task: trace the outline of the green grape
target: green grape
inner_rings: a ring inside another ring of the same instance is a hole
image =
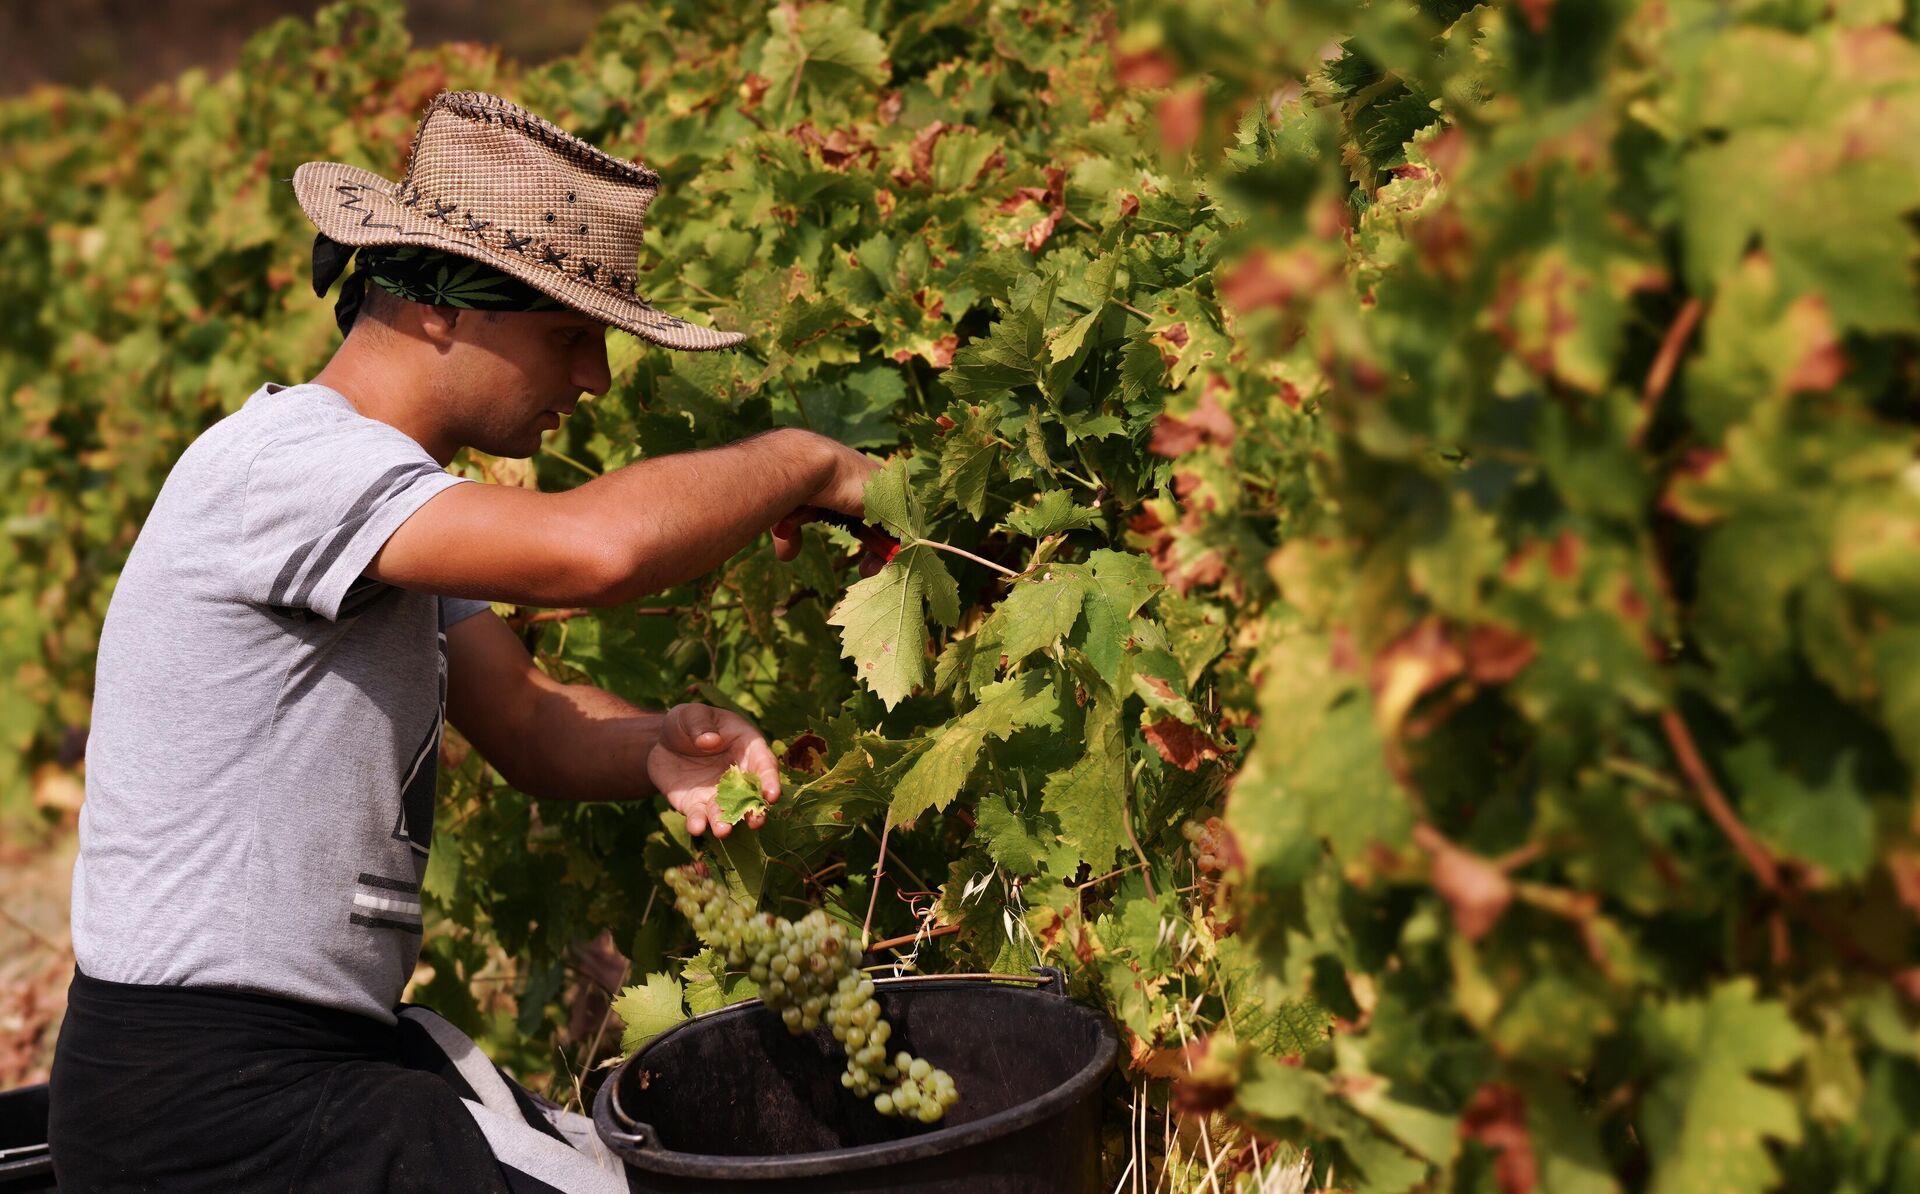
[[[762,1000],[794,1035],[815,1030],[824,1023],[846,1050],[846,1066],[840,1077],[842,1086],[873,1101],[877,1113],[930,1124],[939,1121],[958,1098],[950,1076],[901,1050],[889,1063],[885,1048],[893,1033],[875,996],[874,984],[857,970],[858,952],[850,947],[846,928],[816,908],[796,921],[755,913],[738,903],[699,863],[667,871],[666,880],[675,897],[675,908],[688,920],[701,940],[724,956],[728,968],[743,968],[760,989]]]

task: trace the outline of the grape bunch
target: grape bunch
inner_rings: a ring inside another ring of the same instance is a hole
[[[1204,823],[1188,819],[1183,823],[1181,831],[1188,844],[1188,849],[1202,874],[1216,874],[1226,870],[1226,832],[1224,824],[1219,816],[1209,816]]]
[[[848,1054],[841,1084],[861,1097],[872,1098],[876,1111],[929,1124],[939,1121],[958,1096],[949,1074],[901,1050],[889,1059],[886,1048],[893,1031],[874,996],[874,984],[856,968],[859,952],[851,947],[846,928],[816,908],[795,922],[741,906],[700,862],[669,870],[665,877],[679,911],[692,924],[697,937],[723,955],[729,968],[744,968],[758,986],[764,1003],[778,1014],[791,1034],[814,1031],[824,1021]]]

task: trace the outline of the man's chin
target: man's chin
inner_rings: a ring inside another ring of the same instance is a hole
[[[467,445],[470,449],[498,459],[530,459],[540,451],[542,433],[536,431],[530,439],[511,443],[474,443]]]

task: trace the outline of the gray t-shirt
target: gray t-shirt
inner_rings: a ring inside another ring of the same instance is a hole
[[[438,750],[446,701],[446,626],[487,608],[487,603],[402,590],[360,575],[389,534],[433,495],[468,480],[447,474],[417,442],[389,424],[361,416],[340,393],[320,385],[267,385],[193,442],[171,470],[114,590],[101,636],[71,910],[76,963],[88,976],[120,982],[264,991],[388,1021],[420,952],[420,887],[430,846]]]

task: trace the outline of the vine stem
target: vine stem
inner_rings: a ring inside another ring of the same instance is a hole
[[[541,451],[577,469],[590,479],[596,479],[601,475],[582,463],[547,445],[542,445]]]
[[[1664,337],[1647,377],[1644,387],[1639,420],[1630,437],[1631,444],[1637,448],[1651,425],[1659,402],[1670,385],[1682,353],[1704,311],[1702,300],[1696,296],[1689,298],[1679,311]]]
[[[960,556],[990,569],[1010,578],[1018,577],[1021,573],[955,546],[940,541],[920,538],[913,538],[907,546],[925,546]]]
[[[876,904],[880,881],[883,876],[886,859],[887,840],[890,833],[891,819],[890,814],[883,823],[883,830],[879,844],[879,851],[871,883],[869,904],[861,930],[862,952],[868,952],[870,937],[870,927]]]
[[[594,615],[603,611],[593,608],[562,608],[513,615],[507,620],[510,626],[517,628],[538,624],[566,622],[576,618]],[[738,603],[716,603],[702,606],[633,607],[625,611],[637,616],[679,617],[694,613],[738,608]]]
[[[1662,726],[1683,772],[1694,787],[1709,815],[1769,891],[1779,893],[1781,889],[1777,864],[1770,854],[1752,837],[1714,781],[1687,726],[1676,710],[1669,708],[1661,713]]]
[[[886,949],[892,949],[911,944],[920,939],[930,939],[956,933],[961,930],[959,925],[941,925],[928,930],[924,933],[911,933],[878,941],[867,947],[865,952],[871,953]]]
[[[1149,900],[1157,901],[1157,895],[1151,872],[1151,866],[1131,824],[1130,803],[1132,788],[1130,773],[1123,788],[1122,819],[1127,839],[1132,846],[1141,864],[1143,884]]]

